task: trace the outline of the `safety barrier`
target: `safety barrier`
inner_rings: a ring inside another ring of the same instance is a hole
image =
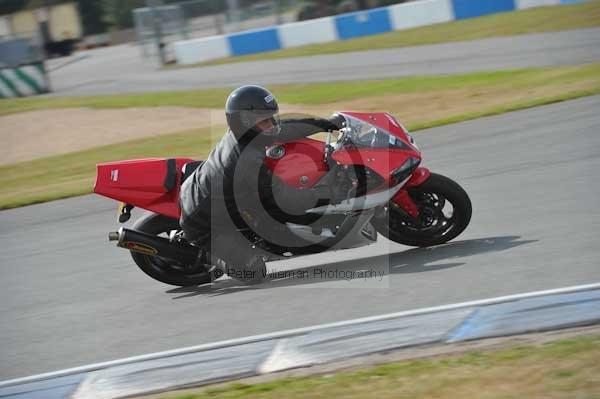
[[[395,5],[312,20],[219,36],[176,42],[174,46],[175,57],[178,64],[193,64],[226,57],[251,54],[305,45],[343,40],[456,20],[478,17],[484,15],[534,7],[576,3],[587,0],[422,0]]]
[[[49,81],[43,63],[38,63],[9,68],[0,68],[0,98],[24,97],[46,93],[50,91]]]

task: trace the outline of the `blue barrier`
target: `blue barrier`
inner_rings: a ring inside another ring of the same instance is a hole
[[[335,23],[338,33],[338,37],[343,40],[350,39],[356,37],[383,33],[392,31],[392,27],[389,8],[379,8],[373,10],[349,13],[335,17]]]
[[[273,27],[265,29],[234,34],[227,37],[232,55],[236,56],[276,50],[282,48],[281,45],[278,34],[277,29]]]
[[[504,12],[544,5],[580,3],[590,0],[424,0],[398,5],[351,13],[320,19],[214,37],[189,40],[176,43],[175,48],[177,64],[193,64],[219,58],[264,52],[302,45],[321,43],[328,41],[343,40],[421,26],[461,19],[471,18],[500,12]]]
[[[452,0],[456,20],[457,19],[462,19],[471,18],[494,13],[501,12],[512,11],[516,9],[516,6],[514,0]]]

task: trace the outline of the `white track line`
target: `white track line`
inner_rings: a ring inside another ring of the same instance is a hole
[[[362,318],[312,326],[228,340],[184,348],[132,357],[51,372],[27,377],[0,382],[0,388],[9,386],[62,377],[70,375],[94,371],[111,367],[144,361],[153,360],[185,354],[262,341],[284,338],[307,333],[321,329],[338,327],[397,318],[451,310],[462,308],[489,305],[542,296],[564,294],[590,290],[600,289],[600,283],[595,283],[584,285],[574,286],[505,296],[459,303],[419,309]]]

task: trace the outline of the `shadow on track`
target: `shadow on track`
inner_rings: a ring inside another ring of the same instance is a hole
[[[462,266],[466,263],[457,260],[479,254],[503,251],[538,241],[536,240],[520,240],[521,236],[502,236],[452,242],[444,245],[426,248],[417,248],[373,257],[363,258],[283,271],[275,271],[270,273],[266,282],[256,286],[246,286],[233,279],[221,280],[202,286],[177,288],[165,291],[170,294],[182,294],[172,299],[180,299],[200,295],[216,296],[235,293],[245,290],[275,288],[313,284],[317,283],[343,281],[344,277],[336,278],[314,278],[316,274],[320,276],[340,270],[349,273],[357,273],[365,269],[381,271],[385,275],[397,274],[430,272]],[[313,278],[300,278],[297,276],[312,276]]]

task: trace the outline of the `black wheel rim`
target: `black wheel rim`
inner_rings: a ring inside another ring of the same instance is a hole
[[[393,217],[390,215],[389,221],[390,229],[396,231],[405,231],[414,234],[425,235],[433,239],[437,239],[449,234],[457,224],[458,218],[456,208],[449,199],[439,193],[413,189],[408,192],[419,209],[419,216],[415,220],[411,220],[405,217]],[[391,212],[404,213],[397,204],[392,202],[389,208]]]

